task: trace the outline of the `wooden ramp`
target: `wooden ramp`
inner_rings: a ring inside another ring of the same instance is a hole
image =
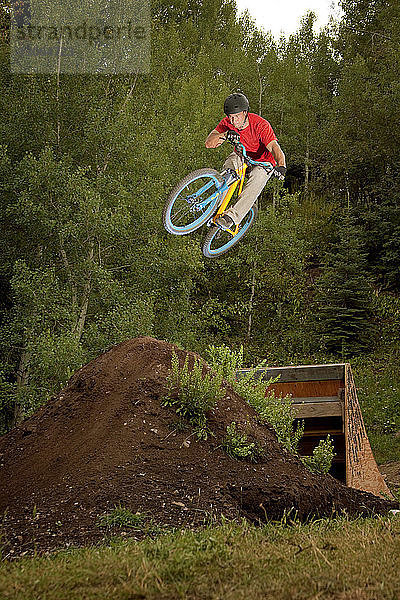
[[[296,418],[305,422],[304,434],[299,445],[300,456],[311,456],[313,449],[329,433],[333,441],[336,454],[330,473],[350,487],[370,492],[376,495],[392,496],[378,468],[372,452],[363,421],[350,364],[340,363],[336,364],[265,368],[259,371],[259,375],[266,383],[272,378],[279,377],[279,381],[266,388],[266,392],[274,389],[276,396],[291,395]],[[245,369],[237,374],[246,373]]]

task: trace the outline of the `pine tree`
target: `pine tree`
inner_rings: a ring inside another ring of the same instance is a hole
[[[372,344],[374,337],[374,330],[371,287],[367,272],[366,254],[364,251],[353,215],[348,210],[338,219],[339,223],[338,237],[325,257],[325,266],[316,286],[316,314],[319,332],[322,336],[322,344],[328,351],[341,354],[342,359],[368,349]]]

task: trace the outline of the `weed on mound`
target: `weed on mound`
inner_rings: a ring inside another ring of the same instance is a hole
[[[196,527],[225,518],[235,519],[244,517],[255,523],[278,519],[289,511],[295,511],[301,520],[313,515],[330,515],[336,511],[345,511],[348,515],[386,512],[392,505],[388,502],[366,493],[347,488],[329,476],[313,475],[297,457],[282,446],[272,428],[259,420],[257,412],[224,380],[220,379],[198,355],[180,350],[174,345],[147,337],[127,341],[112,348],[75,373],[64,390],[31,418],[0,439],[0,510],[3,515],[2,536],[4,556],[10,557],[35,550],[40,552],[56,548],[99,542],[109,535],[125,535],[138,538],[178,527]],[[200,400],[198,404],[182,403],[180,399],[187,393],[170,374],[180,369],[188,377],[194,367],[196,372]],[[208,393],[214,387],[215,402]],[[203,390],[202,380],[208,381],[207,390]]]

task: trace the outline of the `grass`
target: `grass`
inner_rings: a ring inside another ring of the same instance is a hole
[[[400,437],[395,438],[393,435],[376,432],[370,432],[368,436],[373,452],[373,453],[378,465],[393,461],[397,462],[400,461]]]
[[[24,600],[98,600],[111,598],[124,600],[143,599],[196,599],[263,600],[271,598],[288,599],[393,600],[400,596],[400,582],[398,568],[398,558],[400,554],[400,516],[350,520],[345,518],[318,520],[303,525],[297,522],[270,523],[258,528],[245,522],[239,523],[227,522],[217,527],[207,527],[200,531],[179,531],[139,542],[128,540],[116,542],[113,546],[69,551],[43,558],[23,559],[10,563],[4,563],[0,569],[0,598]]]
[[[116,527],[127,527],[137,529],[141,529],[146,521],[146,515],[139,513],[134,513],[121,505],[115,507],[112,511],[101,516],[98,521],[98,526],[107,528]]]
[[[116,506],[110,512],[102,514],[98,519],[97,526],[105,529],[111,535],[111,531],[115,533],[118,528],[123,529],[131,529],[139,531],[147,535],[152,536],[163,534],[166,532],[166,528],[157,524],[151,517],[143,513],[138,512],[134,513],[129,509],[120,504]]]

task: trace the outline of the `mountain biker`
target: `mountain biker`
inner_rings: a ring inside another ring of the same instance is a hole
[[[249,157],[253,160],[272,163],[277,176],[283,181],[286,171],[285,155],[279,145],[274,132],[269,122],[255,113],[249,112],[249,101],[244,94],[237,92],[227,97],[224,103],[224,111],[226,115],[210,133],[205,142],[206,148],[215,148],[221,145],[226,140],[235,143],[239,142],[243,144]],[[236,204],[219,217],[215,222],[223,229],[229,229],[240,223],[251,208],[263,189],[270,176],[262,166],[253,166]],[[243,157],[235,150],[226,158],[223,168],[228,172],[240,168],[243,164]]]

